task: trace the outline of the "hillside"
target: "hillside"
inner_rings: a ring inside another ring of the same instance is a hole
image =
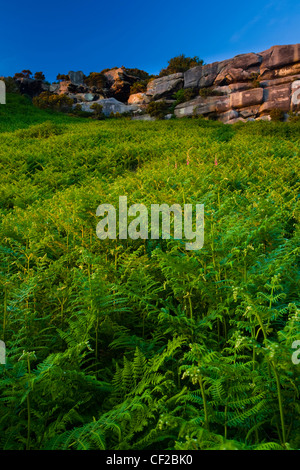
[[[299,283],[300,279],[299,252],[300,123],[240,122],[231,126],[203,119],[177,119],[143,122],[126,119],[90,120],[34,108],[26,97],[10,95],[6,106],[0,106],[0,150],[1,278],[0,337],[5,341],[7,360],[0,368],[0,449],[194,450],[199,449],[300,449],[300,414],[299,401],[300,365],[293,360],[293,343],[300,338]],[[153,204],[205,204],[205,246],[199,251],[187,251],[182,240],[171,239],[101,240],[96,236],[96,208],[104,202],[118,207],[119,195],[128,195],[128,205],[141,202],[148,208]]]

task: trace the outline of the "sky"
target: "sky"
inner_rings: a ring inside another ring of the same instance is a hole
[[[227,59],[239,54],[250,52],[260,52],[274,45],[293,44],[300,42],[300,0],[268,0],[235,1],[168,0],[136,1],[68,0],[46,2],[33,0],[15,0],[11,2],[0,1],[0,76],[9,76],[28,68],[33,72],[43,71],[48,81],[55,81],[58,73],[66,74],[72,70],[81,70],[87,75],[93,71],[99,72],[104,69],[116,66],[142,69],[151,74],[158,74],[160,70],[168,65],[168,60],[180,54],[184,54],[189,57],[197,56],[206,63]]]

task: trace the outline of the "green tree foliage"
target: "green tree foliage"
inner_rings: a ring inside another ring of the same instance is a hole
[[[86,85],[87,85],[90,87],[95,87],[100,90],[101,90],[105,87],[106,83],[106,79],[104,74],[103,72],[99,73],[97,72],[93,72],[89,74],[89,75],[85,80]]]
[[[203,60],[196,56],[194,57],[187,57],[183,54],[182,54],[170,59],[168,62],[168,66],[160,71],[159,77],[161,77],[176,73],[183,72],[184,72],[191,68],[199,65],[203,65]]]
[[[73,100],[66,95],[63,94],[59,95],[48,92],[42,92],[41,94],[33,98],[33,104],[38,107],[42,109],[51,109],[56,111],[60,111],[67,112],[71,110],[73,104]]]
[[[40,80],[44,81],[45,80],[45,76],[43,72],[35,72],[34,77],[35,80]]]

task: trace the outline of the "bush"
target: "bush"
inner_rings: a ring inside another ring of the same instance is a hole
[[[180,55],[170,59],[168,62],[169,65],[165,68],[160,71],[159,77],[161,77],[176,73],[188,71],[191,68],[199,65],[203,65],[203,60],[200,59],[196,56],[192,58],[191,57],[187,57],[183,54]]]
[[[73,100],[65,95],[61,95],[53,94],[49,92],[43,92],[38,96],[33,98],[33,104],[41,109],[51,109],[55,111],[65,112],[69,112],[72,108],[73,104]]]
[[[165,119],[163,118],[168,114],[169,108],[168,104],[163,100],[161,101],[156,101],[150,102],[148,106],[147,107],[147,112],[151,117],[155,117],[157,119]]]
[[[294,112],[289,112],[288,115],[288,121],[291,122],[300,122],[300,115]]]
[[[133,84],[130,88],[130,94],[142,93],[146,92],[147,88],[147,87],[149,80],[144,80],[137,82]]]
[[[105,119],[105,116],[103,112],[103,106],[98,103],[93,103],[90,108],[91,109],[93,110],[93,115],[96,119],[100,120]]]
[[[251,75],[251,79],[250,77],[251,82],[251,86],[254,88],[259,88],[261,86],[260,83],[260,74],[258,73],[253,72]]]
[[[284,111],[278,108],[276,108],[271,110],[270,115],[272,121],[279,122],[284,120],[284,115],[285,117]]]
[[[99,90],[102,90],[106,85],[106,78],[103,72],[99,73],[97,72],[93,72],[89,74],[89,75],[85,80],[86,85],[87,85],[90,87],[95,87]]]
[[[204,87],[206,88],[201,88],[199,91],[199,96],[206,98],[212,96],[222,96],[222,93],[219,92],[215,90],[211,87]]]
[[[176,105],[181,103],[189,101],[197,96],[197,91],[193,88],[188,88],[186,89],[182,89],[178,90],[173,96],[175,100],[176,98]]]

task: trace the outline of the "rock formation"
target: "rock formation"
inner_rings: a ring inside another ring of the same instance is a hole
[[[105,114],[131,112],[135,118],[143,119],[149,102],[163,100],[173,106],[175,117],[185,117],[195,115],[202,115],[208,118],[218,119],[226,123],[259,119],[270,120],[270,114],[275,108],[285,113],[300,111],[300,44],[294,45],[274,46],[263,52],[242,54],[230,59],[194,67],[183,73],[178,73],[149,80],[146,91],[131,94],[131,86],[140,79],[131,74],[133,69],[128,70],[124,67],[108,69],[97,75],[101,75],[101,88],[96,80],[96,86],[89,86],[82,71],[68,73],[68,80],[48,85],[44,81],[25,78],[17,78],[16,82],[21,92],[33,97],[45,91],[56,94],[65,94],[74,100],[74,107],[80,105],[83,111],[92,112],[91,103],[101,103]],[[175,95],[179,90],[186,91],[187,101],[177,104]]]

